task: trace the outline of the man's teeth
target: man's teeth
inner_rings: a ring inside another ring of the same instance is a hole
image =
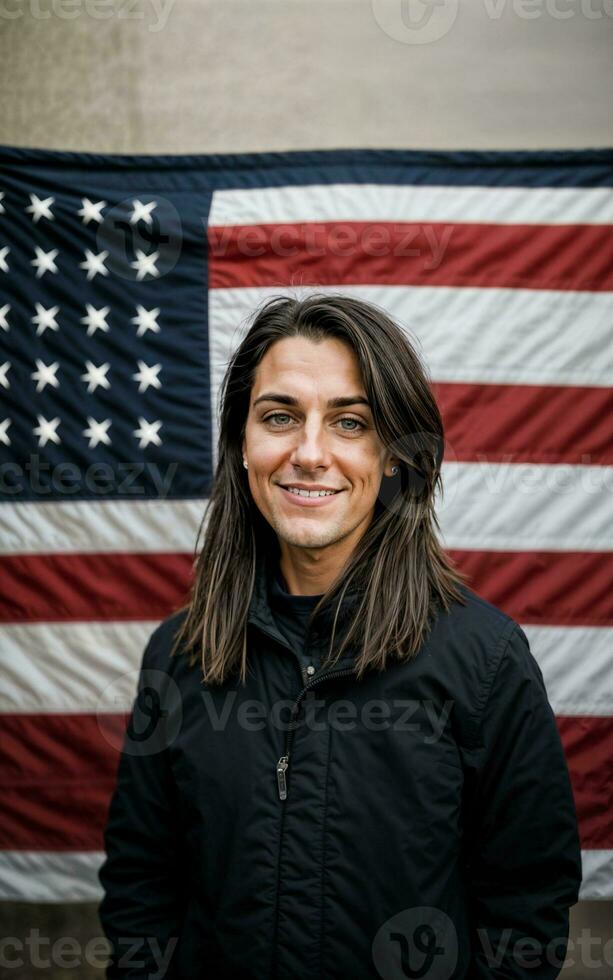
[[[330,495],[335,493],[337,491],[318,490],[320,491],[309,491],[302,489],[287,487],[286,489],[291,493],[307,497],[317,497]]]

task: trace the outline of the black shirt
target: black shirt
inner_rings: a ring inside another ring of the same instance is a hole
[[[287,640],[299,658],[302,668],[313,664],[318,670],[321,660],[319,650],[309,642],[308,629],[308,621],[311,613],[320,599],[322,595],[292,595],[287,590],[287,586],[278,564],[270,578],[270,590],[269,599],[272,612],[276,623],[280,631]]]

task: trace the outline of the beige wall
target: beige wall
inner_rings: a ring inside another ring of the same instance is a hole
[[[613,143],[613,0],[462,0],[453,21],[457,0],[448,0],[435,10],[448,32],[431,43],[406,43],[428,38],[434,19],[421,31],[403,28],[399,0],[140,0],[133,9],[131,0],[0,0],[0,142],[50,148],[121,152],[200,152],[343,147],[503,148],[588,147]],[[113,16],[100,21],[91,14],[105,12],[102,3]]]
[[[613,145],[613,0],[459,0],[446,0],[423,29],[409,29],[400,18],[400,0],[167,0],[35,0],[0,0],[0,143],[48,148],[117,152],[170,153],[349,147],[460,148],[559,148]],[[578,964],[562,972],[568,979],[613,977],[613,942],[607,967],[590,966],[587,942],[591,937],[593,960],[603,959],[603,942],[612,935],[613,906],[608,903],[581,903],[572,910],[571,939],[583,939],[583,951],[571,954]],[[10,916],[10,934],[26,936],[33,927],[48,935],[89,936],[99,934],[94,907],[13,905],[3,911]]]

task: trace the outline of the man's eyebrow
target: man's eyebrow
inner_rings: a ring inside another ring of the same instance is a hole
[[[359,404],[364,405],[369,408],[371,407],[367,398],[360,395],[351,395],[330,399],[327,403],[327,408],[341,408]],[[258,397],[253,403],[254,407],[262,401],[271,401],[290,406],[295,406],[299,405],[299,400],[293,396],[287,394],[271,392],[266,392]]]

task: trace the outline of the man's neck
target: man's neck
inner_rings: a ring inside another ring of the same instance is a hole
[[[339,561],[338,556],[321,552],[316,555],[307,553],[305,549],[286,549],[281,555],[279,562],[280,570],[287,587],[287,591],[292,595],[320,595],[326,592],[344,565],[343,561]]]

